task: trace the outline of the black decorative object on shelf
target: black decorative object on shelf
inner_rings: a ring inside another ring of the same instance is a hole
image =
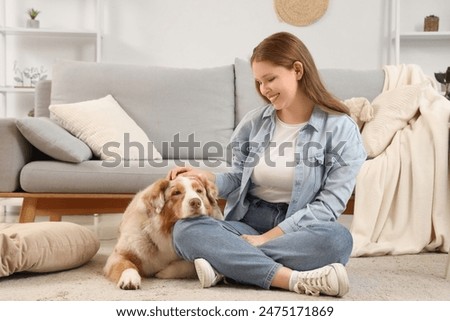
[[[450,67],[448,67],[445,73],[435,73],[435,77],[437,81],[445,86],[445,97],[450,100]]]

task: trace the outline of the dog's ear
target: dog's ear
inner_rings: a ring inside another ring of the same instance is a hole
[[[202,178],[201,180],[205,188],[207,197],[213,209],[212,217],[219,219],[223,219],[223,214],[219,206],[217,201],[218,197],[218,191],[216,185],[208,179],[206,178]]]
[[[211,204],[217,204],[218,192],[216,185],[209,180],[209,179],[201,177],[201,181],[205,188],[208,199]]]
[[[153,214],[159,214],[164,206],[165,202],[165,191],[169,185],[169,180],[165,179],[160,179],[149,186],[144,194],[143,193],[142,199],[145,205],[149,216]]]

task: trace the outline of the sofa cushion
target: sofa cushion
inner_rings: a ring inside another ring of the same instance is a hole
[[[264,106],[268,104],[260,95],[257,90],[255,86],[255,82],[252,71],[251,66],[249,61],[241,58],[235,58],[235,65],[236,105],[236,125],[240,122],[245,114],[251,110],[257,108]]]
[[[53,104],[63,104],[95,99],[111,94],[125,111],[144,131],[154,142],[157,149],[164,158],[191,158],[206,159],[211,156],[210,147],[226,148],[234,127],[234,71],[232,65],[211,68],[197,69],[87,62],[61,61],[53,67],[51,100]]]
[[[356,97],[364,97],[371,101],[382,92],[384,83],[384,74],[383,70],[360,70],[338,69],[321,69],[319,72],[324,84],[329,91],[339,99],[344,100]]]
[[[4,223],[0,223],[0,277],[6,276],[19,272],[52,272],[74,268],[86,263],[96,254],[100,246],[100,242],[92,231],[85,227],[69,222],[36,222],[34,223],[16,223],[12,224]]]
[[[417,113],[419,106],[419,101],[428,82],[419,84],[402,86],[382,93],[374,99],[372,103],[373,113],[373,119],[365,124],[361,133],[365,148],[369,157],[373,158],[379,155],[388,147],[397,131],[405,127],[409,121]]]
[[[47,79],[46,80],[42,80],[36,83],[34,99],[34,117],[49,117],[50,113],[48,108],[51,103],[51,92],[52,84],[51,80]]]
[[[74,136],[48,118],[44,117],[29,117],[29,118],[16,119],[16,125],[24,137],[35,147],[45,154],[55,159],[68,162],[78,163],[92,158],[92,153],[90,149],[85,143]]]
[[[145,133],[127,114],[111,95],[108,95],[103,98],[75,103],[63,104],[52,104],[49,108],[51,118],[56,120],[59,124],[88,145],[93,150],[95,155],[101,159],[126,159],[130,160],[149,159],[161,159],[161,156]]]
[[[176,166],[188,166],[201,168],[216,172],[222,172],[230,169],[226,163],[219,160],[158,160],[124,161],[116,164],[109,162],[98,160],[90,160],[78,164],[58,162],[59,161],[34,161],[29,163],[24,166],[20,174],[20,181],[22,189],[27,192],[38,193],[135,193],[143,189],[157,180],[166,176],[169,170]]]

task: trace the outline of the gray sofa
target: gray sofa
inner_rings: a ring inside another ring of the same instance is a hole
[[[53,69],[52,80],[40,82],[37,86],[35,96],[35,117],[49,117],[49,105],[84,101],[112,95],[129,116],[144,130],[162,156],[162,160],[122,162],[108,167],[105,162],[94,157],[78,162],[63,161],[50,157],[33,146],[17,128],[15,119],[0,119],[0,197],[24,197],[20,222],[33,221],[36,215],[50,215],[51,220],[59,220],[61,215],[121,212],[135,193],[165,175],[170,168],[179,165],[206,167],[214,171],[223,171],[229,168],[228,142],[235,127],[247,111],[265,104],[256,92],[249,62],[242,59],[236,59],[234,64],[215,68],[195,69],[68,61],[58,62]],[[328,69],[321,71],[321,75],[328,88],[339,98],[364,97],[371,100],[381,92],[385,76],[381,69],[367,71]]]

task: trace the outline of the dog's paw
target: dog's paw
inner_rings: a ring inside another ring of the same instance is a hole
[[[137,271],[135,269],[129,268],[122,272],[121,276],[117,285],[120,289],[127,290],[133,290],[140,289],[141,283],[141,277]]]

